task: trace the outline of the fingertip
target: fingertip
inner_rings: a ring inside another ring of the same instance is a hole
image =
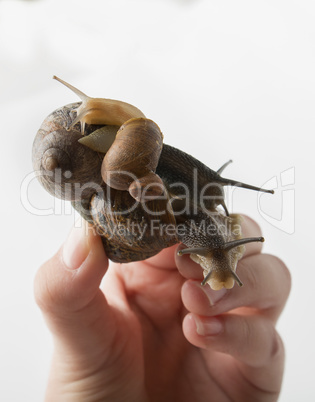
[[[206,318],[199,316],[195,314],[189,313],[184,317],[183,324],[183,331],[184,335],[189,342],[195,346],[207,349],[211,348],[212,341],[214,341],[216,337],[222,333],[224,328],[223,324],[222,319],[216,317]]]
[[[90,251],[90,245],[88,239],[89,239],[88,232],[88,226],[80,219],[71,230],[71,231],[62,247],[62,251],[61,255],[66,269],[75,270],[79,268],[83,263],[87,257]]]
[[[182,325],[183,333],[186,338],[188,341],[196,346],[199,346],[197,345],[196,345],[194,340],[196,336],[197,332],[197,326],[196,321],[192,313],[189,313],[184,317]]]
[[[260,227],[257,222],[250,217],[246,215],[241,215],[241,220],[242,238],[254,237],[258,237],[257,238],[262,236],[262,231]],[[259,242],[255,242],[249,243],[245,245],[245,251],[243,257],[246,257],[252,255],[261,253],[265,239],[263,237],[263,240]]]
[[[182,301],[184,305],[187,310],[194,314],[205,316],[212,316],[217,314],[217,305],[221,304],[221,299],[224,303],[225,297],[229,294],[230,290],[225,289],[215,290],[211,289],[209,285],[201,285],[199,281],[192,280],[188,280],[183,284],[181,293]]]
[[[185,246],[181,244],[177,246],[175,256],[175,263],[180,273],[184,278],[189,279],[195,279],[200,281],[200,283],[203,279],[203,270],[201,266],[192,260],[188,254],[180,255],[178,255],[178,251],[184,248],[185,248]]]
[[[87,235],[86,236],[86,241],[89,252],[86,258],[81,265],[76,271],[76,278],[78,285],[83,291],[94,290],[99,288],[101,281],[107,270],[109,265],[109,261],[105,253],[102,241],[99,235],[96,233],[94,228],[90,225],[86,224]]]
[[[175,257],[177,246],[178,245],[175,245],[164,249],[160,252],[154,256],[147,259],[145,262],[152,266],[157,268],[168,269],[172,269],[176,268]]]
[[[105,254],[101,239],[89,224],[84,223],[79,228],[76,224],[72,230],[65,243],[54,256],[44,263],[39,269],[34,280],[34,287],[35,299],[40,308],[44,311],[55,311],[59,309],[68,310],[74,310],[83,307],[95,294],[98,290],[102,279],[108,267],[108,260]]]
[[[183,331],[184,335],[189,342],[195,346],[210,351],[214,351],[230,355],[239,361],[252,368],[267,368],[272,363],[280,363],[281,367],[284,354],[283,344],[272,323],[267,319],[260,315],[241,315],[229,314],[210,317],[206,317],[190,313],[183,319]]]
[[[249,216],[247,215],[243,215],[242,213],[241,218],[241,222],[243,237],[258,237],[262,236],[262,232],[261,228],[257,222]]]
[[[199,282],[192,280],[188,280],[184,282],[182,287],[181,292],[182,301],[186,309],[191,312],[196,313],[206,313],[210,307],[210,303],[205,293],[201,291]]]
[[[65,268],[71,271],[82,269],[90,254],[97,255],[97,259],[103,259],[108,265],[108,259],[105,253],[100,236],[96,232],[95,228],[87,222],[85,220],[79,219],[76,223],[62,247],[62,251],[61,255]]]

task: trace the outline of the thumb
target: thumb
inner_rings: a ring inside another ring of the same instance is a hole
[[[108,261],[103,248],[101,238],[95,234],[93,228],[84,221],[80,227],[74,227],[65,243],[53,257],[41,266],[35,278],[34,288],[36,301],[43,313],[49,327],[55,338],[63,344],[78,346],[82,353],[82,347],[86,340],[93,340],[101,329],[96,324],[103,325],[105,315],[108,329],[111,321],[111,312],[104,295],[99,288],[102,279],[108,269]]]

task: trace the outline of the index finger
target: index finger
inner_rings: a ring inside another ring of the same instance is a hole
[[[149,265],[155,268],[166,269],[171,270],[176,269],[175,256],[178,245],[176,243],[176,245],[163,249],[163,250],[154,256],[147,259],[143,262],[147,265]]]
[[[253,219],[246,215],[241,215],[241,220],[242,236],[243,238],[252,237],[258,237],[262,236],[262,232],[260,227],[257,222],[253,220]],[[261,253],[263,245],[263,243],[261,242],[255,242],[251,243],[248,243],[245,247],[245,251],[242,258],[244,258],[248,256],[256,254]]]

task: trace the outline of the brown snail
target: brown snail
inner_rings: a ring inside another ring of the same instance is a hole
[[[192,259],[200,264],[204,270],[203,284],[208,283],[214,289],[234,287],[234,282],[243,285],[235,272],[237,263],[244,251],[244,244],[256,241],[264,241],[263,237],[241,238],[238,215],[229,215],[224,202],[224,185],[232,185],[270,193],[274,192],[221,177],[221,173],[230,161],[225,164],[217,171],[213,171],[193,157],[173,147],[162,143],[163,137],[157,125],[145,117],[140,110],[123,102],[89,98],[68,84],[63,82],[83,98],[83,103],[76,103],[61,107],[48,116],[37,133],[33,147],[33,164],[39,180],[49,193],[61,198],[70,200],[75,209],[96,228],[102,237],[104,248],[108,257],[114,262],[126,262],[142,260],[154,255],[163,249],[180,242],[186,245],[186,249],[179,251],[180,255],[189,253]],[[115,107],[106,109],[108,103],[114,102]]]
[[[104,182],[114,189],[121,190],[128,190],[136,200],[140,201],[145,187],[150,196],[157,196],[163,193],[163,182],[154,172],[158,163],[163,143],[163,136],[158,126],[152,120],[146,119],[143,113],[137,108],[127,103],[115,100],[89,97],[76,88],[54,75],[54,78],[69,88],[82,99],[82,104],[75,109],[77,116],[67,128],[71,129],[76,123],[81,122],[81,130],[84,135],[85,124],[106,124],[105,128],[97,130],[89,136],[81,138],[80,142],[93,149],[106,154],[102,165],[101,172]]]

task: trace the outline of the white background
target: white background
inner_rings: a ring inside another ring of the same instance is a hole
[[[278,193],[259,198],[257,193],[242,189],[235,190],[227,203],[230,210],[249,214],[259,222],[266,238],[265,251],[281,257],[291,270],[293,281],[292,294],[277,327],[286,344],[287,358],[283,389],[280,401],[315,401],[314,377],[315,365],[314,282],[314,203],[315,57],[315,6],[313,1],[299,0],[276,1],[148,0],[0,1],[0,117],[1,218],[0,345],[0,399],[4,401],[42,401],[44,393],[52,347],[51,338],[33,298],[33,280],[38,266],[56,251],[65,238],[75,219],[68,206],[48,195],[32,177],[31,150],[34,136],[44,118],[57,107],[78,100],[76,96],[51,78],[55,74],[70,82],[89,95],[124,100],[137,106],[161,127],[166,142],[190,153],[215,169],[232,157],[234,163],[225,171],[225,176],[260,186],[269,181],[273,185],[278,180]]]

